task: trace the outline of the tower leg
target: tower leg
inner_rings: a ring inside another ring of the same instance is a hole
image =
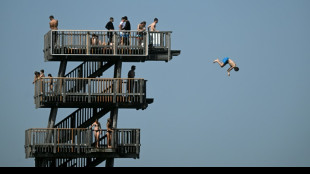
[[[49,117],[48,124],[47,128],[53,128],[55,125],[56,118],[58,110],[58,108],[51,108],[50,116]],[[58,75],[58,77],[64,77],[65,75],[65,73],[67,65],[67,61],[61,61],[59,70]],[[55,88],[58,89],[58,87]]]
[[[112,127],[113,129],[117,129],[118,112],[118,107],[116,107],[111,110],[110,118],[112,121]],[[122,61],[120,60],[118,60],[115,64],[114,74],[114,78],[121,78],[122,65]],[[106,161],[106,167],[114,167],[114,158],[108,158]],[[112,147],[114,147],[115,138],[117,137],[113,136],[116,134],[111,134],[113,135],[112,140]]]

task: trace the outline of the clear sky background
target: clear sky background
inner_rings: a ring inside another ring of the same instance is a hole
[[[49,31],[49,16],[54,15],[59,21],[59,29],[76,29],[105,30],[104,26],[111,16],[115,18],[114,26],[118,25],[122,16],[128,16],[134,30],[138,23],[145,20],[149,25],[155,17],[159,18],[158,30],[172,31],[172,48],[182,51],[180,56],[176,57],[169,63],[159,62],[137,63],[136,77],[148,79],[147,94],[149,98],[155,98],[154,103],[145,111],[121,110],[119,114],[118,128],[141,128],[141,158],[137,160],[129,159],[116,159],[115,166],[277,166],[310,166],[310,80],[309,76],[310,56],[310,0],[158,0],[154,1],[144,0],[115,0],[111,1],[99,0],[0,0],[0,51],[1,55],[0,72],[0,166],[34,166],[34,159],[25,159],[24,146],[25,130],[31,128],[46,128],[50,109],[35,109],[33,97],[33,72],[42,69],[56,77],[60,62],[44,62],[43,51],[43,35]],[[230,77],[226,76],[228,67],[222,69],[216,64],[212,63],[215,58],[231,57],[240,68],[239,72],[232,72]],[[57,122],[71,113],[74,109],[60,109]],[[122,75],[126,77],[132,63],[124,63]],[[67,72],[80,64],[78,63],[68,63]],[[113,77],[110,71],[102,77]],[[106,116],[99,121],[106,124]]]

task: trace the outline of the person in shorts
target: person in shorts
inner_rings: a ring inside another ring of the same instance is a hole
[[[230,65],[230,68],[226,71],[228,72],[228,76],[230,76],[230,72],[233,68],[236,72],[240,70],[239,69],[234,61],[227,57],[225,57],[222,61],[222,62],[218,59],[214,60],[213,63],[218,63],[220,66],[222,68],[228,64]]]

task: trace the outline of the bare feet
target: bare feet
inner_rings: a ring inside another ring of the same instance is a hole
[[[212,62],[214,63],[219,62],[219,61],[218,57],[217,59]]]

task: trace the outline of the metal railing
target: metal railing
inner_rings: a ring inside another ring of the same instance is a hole
[[[35,100],[35,104],[39,107],[42,103],[47,102],[60,102],[65,103],[74,102],[97,103],[146,103],[146,80],[142,79],[114,78],[109,79],[97,78],[41,78],[35,82],[35,92],[34,96]]]
[[[112,131],[111,136],[111,142],[108,143],[108,137],[107,130],[100,130],[100,135],[98,140],[94,136],[94,131],[90,129],[80,129],[76,128],[72,129],[58,129],[60,128],[48,129],[39,128],[37,129],[29,129],[25,131],[25,146],[26,158],[34,157],[36,153],[50,153],[55,154],[59,153],[63,154],[70,153],[90,153],[94,150],[101,152],[115,152],[123,154],[129,154],[127,153],[135,154],[139,155],[140,149],[140,129],[116,129]],[[99,145],[97,147],[97,140]],[[106,150],[109,149],[110,151]]]
[[[151,32],[147,32],[132,31],[119,31],[89,30],[50,30],[45,36],[44,43],[44,47],[45,57],[50,56],[54,56],[81,55],[109,56],[148,56],[149,52],[149,48],[164,48],[169,50],[170,53],[171,47],[171,31]]]

